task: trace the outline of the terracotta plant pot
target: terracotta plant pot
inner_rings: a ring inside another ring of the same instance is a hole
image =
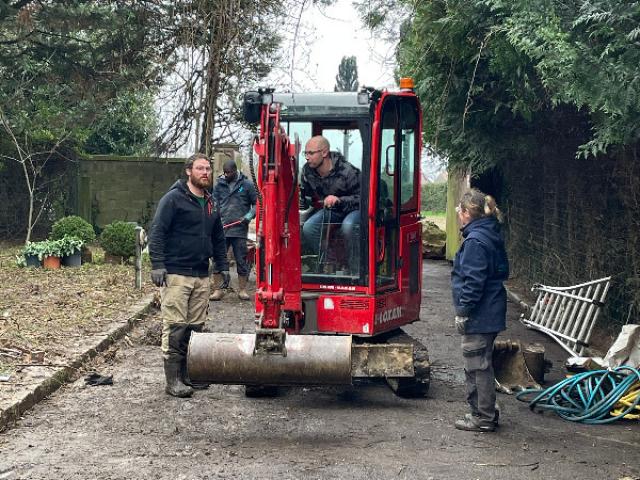
[[[47,256],[43,258],[43,267],[46,269],[59,269],[61,265],[61,259],[60,257],[52,256]]]

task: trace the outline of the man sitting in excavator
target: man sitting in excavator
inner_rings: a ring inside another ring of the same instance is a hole
[[[312,207],[321,208],[304,222],[302,244],[303,250],[313,254],[318,254],[321,249],[320,244],[323,232],[323,225],[332,224],[341,224],[340,232],[345,240],[348,253],[357,249],[358,237],[356,233],[359,229],[360,219],[359,205],[360,201],[360,170],[351,164],[338,152],[331,152],[329,141],[324,137],[319,135],[311,138],[306,144],[304,154],[306,162],[302,170],[300,185],[300,206],[302,210],[306,209],[310,199]]]

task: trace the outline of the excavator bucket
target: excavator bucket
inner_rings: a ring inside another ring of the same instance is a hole
[[[414,344],[400,340],[380,343],[356,342],[351,335],[332,336],[310,335],[288,335],[281,329],[258,329],[255,334],[195,333],[191,336],[187,359],[188,375],[192,382],[214,384],[235,384],[259,387],[275,386],[328,385],[351,385],[353,381],[374,378],[386,379],[397,393],[408,396],[423,396],[429,387],[429,370],[427,353],[419,352],[416,361]]]
[[[189,346],[188,371],[191,381],[202,383],[258,385],[350,385],[352,380],[351,336],[333,336],[287,335],[284,344],[284,351],[277,353],[269,353],[256,348],[256,334],[201,333],[192,335]]]
[[[538,344],[523,346],[520,341],[500,340],[494,343],[493,361],[496,383],[496,389],[508,394],[525,389],[534,388],[539,389],[544,377],[544,347]]]

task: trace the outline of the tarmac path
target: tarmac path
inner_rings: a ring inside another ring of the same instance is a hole
[[[453,429],[453,421],[465,413],[459,338],[454,331],[450,301],[448,262],[425,262],[421,321],[406,328],[429,347],[433,368],[432,385],[426,400],[399,399],[385,386],[290,388],[274,398],[249,399],[238,386],[213,386],[184,401],[165,395],[160,348],[156,346],[159,316],[150,316],[91,366],[104,374],[113,375],[113,386],[86,387],[82,379],[64,387],[27,413],[14,428],[0,434],[0,479],[184,479],[250,478],[281,479],[576,479],[640,479],[640,426],[638,422],[599,426],[574,425],[550,414],[531,413],[526,405],[507,395],[498,395],[502,409],[500,430],[492,435],[463,432]],[[211,307],[211,330],[236,332],[253,324],[252,303],[229,298]],[[556,367],[550,377],[560,378],[560,349],[535,332],[527,332],[516,320],[518,313],[510,303],[509,329],[503,336],[543,342]]]

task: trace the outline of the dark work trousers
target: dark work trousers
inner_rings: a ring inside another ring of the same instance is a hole
[[[245,277],[249,275],[249,268],[247,262],[247,239],[240,237],[227,237],[226,240],[227,251],[231,246],[236,263],[237,273],[239,277]]]
[[[495,377],[492,362],[493,347],[497,333],[490,333],[486,334],[470,334],[462,336],[462,350],[464,362],[467,401],[470,407],[474,422],[480,425],[492,425],[496,414],[495,404],[496,400],[495,383]]]

